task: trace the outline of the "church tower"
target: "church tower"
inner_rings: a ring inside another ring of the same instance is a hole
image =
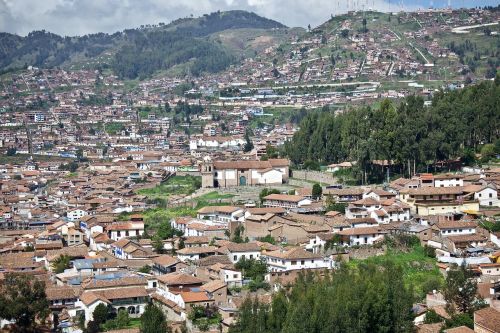
[[[213,163],[209,157],[205,157],[201,166],[202,184],[202,188],[213,188],[214,186],[214,172]]]

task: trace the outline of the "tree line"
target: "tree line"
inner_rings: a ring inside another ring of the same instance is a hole
[[[240,308],[239,317],[234,326],[230,328],[230,333],[251,333],[268,332],[273,333],[326,332],[330,333],[389,332],[411,332],[413,328],[412,302],[413,302],[412,290],[404,285],[402,269],[389,261],[381,266],[371,265],[360,265],[358,269],[350,268],[346,265],[342,265],[340,269],[331,272],[325,271],[322,275],[310,273],[299,275],[292,289],[284,289],[274,295],[271,304],[266,304],[255,298],[247,298]]]
[[[450,91],[441,91],[434,94],[431,106],[425,106],[423,97],[409,96],[397,103],[387,100],[382,101],[379,107],[362,106],[340,114],[331,111],[311,112],[300,122],[300,129],[284,147],[284,152],[295,165],[302,165],[308,161],[317,161],[322,164],[337,163],[344,161],[357,161],[357,170],[361,173],[375,174],[378,170],[373,165],[372,160],[383,160],[392,161],[393,167],[403,174],[427,169],[438,161],[461,158],[472,164],[476,152],[481,152],[482,148],[495,151],[499,149],[500,123],[500,77],[493,81],[487,81],[462,89]]]

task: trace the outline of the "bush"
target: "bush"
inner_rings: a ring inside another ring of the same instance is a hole
[[[430,309],[431,310],[428,310],[425,316],[424,323],[427,324],[438,323],[443,321],[443,318],[438,315],[434,310]]]

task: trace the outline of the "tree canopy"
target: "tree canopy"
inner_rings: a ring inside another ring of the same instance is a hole
[[[402,270],[391,262],[387,262],[382,265],[360,265],[357,270],[344,265],[338,270],[324,273],[324,277],[310,273],[304,275],[300,275],[290,292],[281,291],[273,296],[271,306],[264,304],[257,299],[247,298],[240,309],[240,315],[234,326],[230,329],[230,333],[263,332],[279,333],[320,332],[337,333],[382,332],[412,332],[413,326],[413,316],[411,312],[413,298],[411,289],[404,286]]]
[[[43,321],[49,313],[49,305],[46,296],[44,283],[30,275],[11,273],[6,273],[4,282],[0,289],[0,318],[10,320],[14,320],[19,332],[30,332],[34,330],[35,324],[37,319]]]
[[[323,164],[336,163],[347,161],[357,161],[356,169],[373,174],[378,170],[371,161],[378,160],[393,161],[404,175],[415,165],[417,169],[424,170],[435,162],[462,157],[467,147],[478,152],[482,144],[493,143],[500,137],[500,85],[489,81],[458,90],[437,92],[432,100],[432,106],[424,106],[424,99],[417,96],[408,96],[397,105],[386,99],[376,108],[363,106],[338,115],[329,111],[308,113],[300,124],[300,129],[285,146],[285,152],[296,165],[304,164],[308,161],[317,161]],[[486,152],[491,155],[492,147],[487,145]]]

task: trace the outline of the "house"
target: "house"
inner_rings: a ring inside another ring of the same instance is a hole
[[[463,187],[457,186],[453,186],[451,187],[422,187],[414,189],[409,189],[401,190],[399,196],[400,200],[409,205],[413,214],[424,216],[443,214],[458,213],[466,211],[479,211],[479,202],[472,197],[464,197]]]
[[[81,314],[85,314],[85,324],[94,319],[93,318],[93,313],[98,304],[103,304],[112,308],[116,313],[122,309],[127,311],[130,317],[134,318],[139,317],[144,312],[145,308],[149,301],[149,295],[145,287],[129,287],[127,288],[115,288],[100,290],[89,290],[82,293],[78,301],[76,301],[73,309],[69,310],[69,314],[73,317],[79,316]]]
[[[263,205],[266,207],[279,207],[287,209],[297,209],[297,208],[310,205],[312,202],[311,200],[301,196],[284,194],[271,194],[264,197]]]
[[[323,196],[331,196],[333,200],[340,202],[350,202],[362,199],[364,191],[362,188],[356,187],[351,187],[353,188],[335,189],[327,189],[323,191]]]
[[[385,232],[381,230],[377,225],[372,227],[365,227],[344,229],[344,230],[337,232],[341,239],[340,241],[342,245],[347,246],[367,245],[371,245],[382,240]]]
[[[440,221],[435,225],[441,237],[442,236],[467,235],[476,233],[476,229],[478,225],[477,222],[471,221]]]
[[[78,299],[81,289],[70,286],[53,286],[45,288],[45,293],[51,310],[57,312],[67,307],[72,307]]]
[[[77,221],[84,216],[88,215],[88,212],[84,210],[80,209],[75,209],[73,210],[72,210],[67,213],[67,217],[69,221]]]
[[[206,283],[200,287],[201,290],[206,292],[208,297],[214,301],[216,305],[220,305],[226,302],[227,300],[227,292],[228,286],[223,281],[219,280],[213,280],[211,281]]]
[[[327,172],[332,172],[332,173],[337,171],[344,170],[351,168],[352,168],[353,164],[352,162],[343,162],[341,163],[335,164],[331,164],[327,166]]]
[[[500,207],[500,200],[498,199],[498,195],[497,186],[493,183],[489,183],[483,186],[481,185],[470,185],[464,187],[464,192],[468,193],[472,193],[474,195],[474,199],[479,201],[479,206],[492,207]]]
[[[144,232],[144,221],[131,221],[129,222],[116,222],[106,226],[106,230],[109,238],[115,241],[119,240],[126,237],[134,237],[141,236]]]
[[[229,242],[224,246],[227,252],[228,257],[232,263],[236,263],[242,259],[253,259],[258,260],[260,259],[261,251],[260,246],[253,242],[247,243],[239,243]]]
[[[180,273],[174,273],[165,275],[158,276],[158,285],[157,292],[152,296],[156,304],[158,304],[166,313],[166,317],[170,319],[185,320],[190,312],[193,306],[198,306],[207,307],[216,302],[208,296],[208,292],[204,290],[201,290],[204,281],[188,274]]]
[[[321,255],[312,253],[300,247],[294,247],[287,249],[283,249],[267,252],[262,255],[268,266],[268,270],[271,272],[287,271],[292,270],[303,269],[320,268],[329,269],[333,268],[333,263],[331,259],[323,258]]]
[[[151,249],[146,248],[141,245],[136,241],[131,240],[126,238],[123,238],[118,241],[111,244],[111,251],[113,255],[117,258],[122,259],[142,259],[151,257],[152,253]]]
[[[500,333],[500,311],[497,310],[491,307],[487,307],[482,309],[481,309],[474,312],[474,331],[480,333]]]
[[[161,275],[176,272],[177,270],[177,264],[181,261],[176,258],[168,255],[163,255],[159,256],[152,259],[153,263],[152,272],[156,275]]]
[[[464,184],[463,185],[463,180],[464,176],[462,175],[446,174],[442,174],[438,175],[434,175],[433,177],[434,183],[434,187],[451,187],[458,186],[462,187]]]
[[[242,219],[244,215],[244,209],[239,207],[229,206],[207,206],[202,208],[197,211],[197,219],[216,221],[222,223],[228,223],[232,221],[238,221]]]
[[[199,260],[208,256],[214,255],[218,252],[218,248],[214,246],[204,246],[202,247],[192,247],[181,249],[177,251],[177,257],[183,262],[197,260]]]

